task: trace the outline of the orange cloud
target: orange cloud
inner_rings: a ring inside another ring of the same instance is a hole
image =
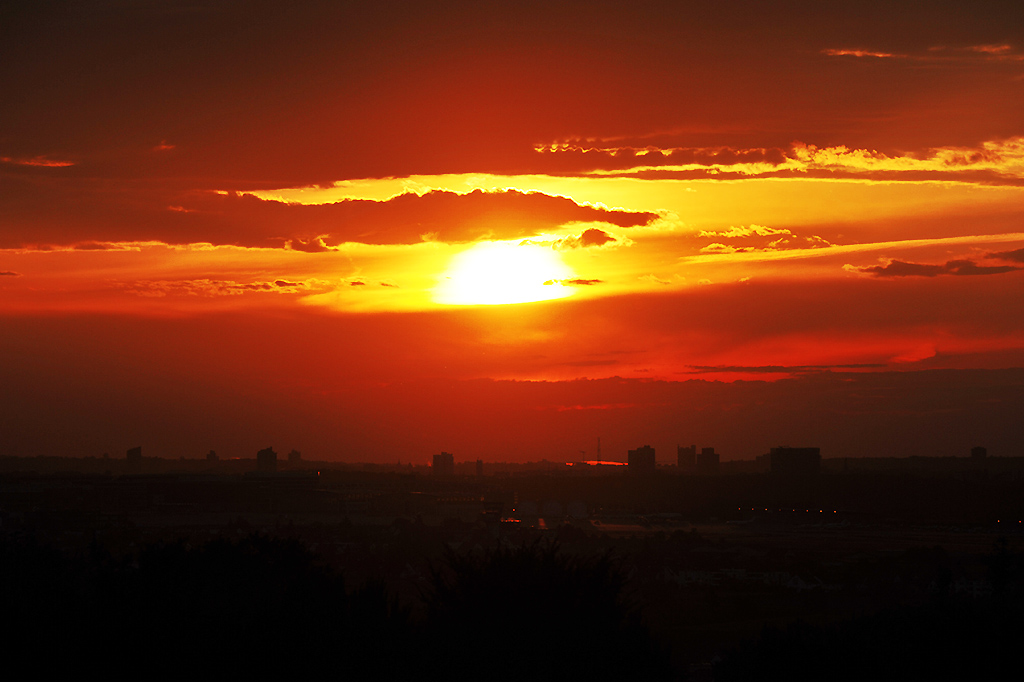
[[[712,242],[700,248],[700,254],[718,254],[741,253],[757,251],[774,251],[782,249],[817,248],[832,246],[828,241],[815,235],[804,237],[798,237],[791,230],[783,228],[774,228],[753,224],[747,227],[733,226],[726,230],[701,230],[697,236],[701,238],[734,240],[743,239],[746,243],[742,245],[727,244],[720,242]]]
[[[895,249],[922,248],[944,245],[964,245],[995,242],[1020,241],[1024,238],[1024,232],[996,235],[968,235],[929,239],[915,239],[881,242],[867,242],[847,244],[827,244],[816,246],[785,249],[770,248],[762,249],[744,249],[717,243],[702,247],[700,255],[687,255],[680,258],[680,262],[691,263],[766,261],[817,258],[825,258],[842,254],[861,253]]]
[[[311,253],[318,253],[336,250],[336,247],[334,248],[327,246],[324,240],[330,235],[321,235],[314,238],[305,240],[299,239],[294,239],[286,241],[286,248],[293,250]]]
[[[0,224],[0,247],[57,247],[80,243],[135,242],[158,241],[170,244],[200,243],[277,248],[310,252],[325,251],[344,243],[384,244],[416,244],[425,240],[449,243],[469,242],[480,239],[527,238],[550,232],[570,223],[598,223],[623,227],[643,226],[658,218],[654,213],[582,205],[566,197],[514,190],[486,192],[478,190],[462,194],[432,190],[421,195],[405,194],[383,201],[353,199],[328,204],[306,205],[261,199],[246,193],[184,192],[171,203],[159,188],[139,193],[128,203],[117,190],[92,191],[90,182],[51,187],[24,183],[20,190],[0,199],[0,210],[6,209],[7,220]]]
[[[763,177],[819,174],[826,171],[830,177],[865,176],[881,179],[915,179],[948,177],[960,180],[983,180],[1024,181],[1024,137],[1017,136],[999,140],[991,140],[974,147],[936,147],[920,153],[898,155],[840,145],[823,147],[796,141],[787,149],[682,148],[583,147],[575,143],[563,143],[536,147],[539,153],[576,156],[581,172],[596,174],[649,174],[656,171],[666,178],[668,173],[692,177],[714,177],[724,174],[740,177]]]
[[[947,63],[978,60],[998,62],[1003,61],[1024,61],[1024,54],[1013,54],[1014,46],[1005,43],[997,44],[968,45],[964,47],[950,48],[946,46],[935,46],[928,48],[926,52],[920,53],[892,53],[866,49],[824,49],[820,53],[830,56],[841,56],[884,58],[888,58],[922,62]]]
[[[599,247],[618,243],[617,239],[603,230],[595,228],[589,228],[578,235],[571,235],[551,242],[551,247],[560,250],[577,249],[582,248]]]
[[[933,277],[940,275],[965,275],[969,276],[1001,274],[1022,269],[1014,266],[981,266],[971,260],[961,259],[948,261],[942,265],[924,264],[905,262],[897,260],[890,260],[884,265],[861,267],[846,266],[849,270],[872,275],[876,277],[903,277],[910,276]]]
[[[575,278],[571,279],[558,279],[545,281],[543,285],[550,285],[559,284],[569,286],[591,286],[603,283],[603,280],[597,279],[588,279]]]
[[[897,55],[890,53],[867,50],[853,49],[824,49],[821,53],[831,56],[844,56],[865,57],[886,58],[901,57],[905,55]]]
[[[0,157],[0,162],[23,166],[38,167],[57,168],[75,166],[74,162],[63,160],[58,160],[50,159],[45,156],[37,156],[30,158],[22,158]]]
[[[290,294],[309,292],[322,292],[332,288],[329,283],[321,280],[308,280],[296,282],[281,279],[269,281],[240,282],[227,280],[201,279],[192,280],[141,280],[125,284],[124,288],[127,292],[141,296],[158,297],[173,295],[228,296],[236,296],[249,293],[267,293]]]
[[[1024,263],[1024,248],[1014,250],[990,253],[989,253],[987,257]]]
[[[1000,44],[996,45],[981,45],[971,46],[967,49],[977,52],[989,54],[996,54],[996,55],[1009,53],[1013,49],[1011,45],[1005,44]]]

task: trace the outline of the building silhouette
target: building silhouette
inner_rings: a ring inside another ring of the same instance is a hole
[[[695,471],[696,467],[696,445],[684,446],[677,446],[677,466],[680,471],[689,472]]]
[[[137,463],[141,461],[142,457],[142,449],[140,445],[135,447],[129,448],[126,452],[126,458],[128,462]]]
[[[287,458],[289,462],[297,462],[301,461],[301,454],[299,450],[293,449],[288,454]]]
[[[648,445],[641,446],[643,447],[628,451],[628,470],[632,473],[653,473],[656,469],[655,449]]]
[[[277,468],[277,454],[272,447],[268,447],[257,452],[257,471],[264,472],[275,472]]]
[[[771,448],[769,453],[770,463],[770,470],[773,474],[784,475],[811,475],[820,473],[821,463],[820,448],[814,447],[804,447],[800,448],[788,447]]]
[[[971,459],[985,459],[987,456],[987,448],[979,446],[971,448]]]
[[[454,456],[450,453],[442,451],[442,453],[433,455],[432,466],[432,472],[435,477],[450,477],[454,475]]]
[[[717,474],[719,470],[719,454],[715,452],[714,447],[706,447],[701,449],[700,453],[696,455],[696,460],[695,467],[696,473],[707,475]]]

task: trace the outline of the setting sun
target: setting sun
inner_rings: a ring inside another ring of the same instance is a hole
[[[2,15],[0,129],[0,470],[9,455],[101,457],[144,444],[146,457],[247,457],[275,442],[336,461],[411,462],[443,449],[471,462],[625,460],[628,450],[647,442],[664,458],[683,443],[715,445],[727,460],[755,461],[773,443],[812,444],[830,457],[964,456],[976,445],[1010,457],[1024,454],[1024,228],[1024,27],[1017,2],[947,3],[878,2],[884,23],[863,3],[840,3],[808,13],[804,3],[442,3],[408,0],[397,13],[384,2],[203,2],[203,12],[169,12],[167,3],[133,3],[131,12],[111,10],[109,1],[81,0],[65,13],[34,2]],[[605,455],[580,455],[600,435]]]
[[[563,298],[571,295],[573,290],[558,281],[573,277],[573,273],[561,260],[557,252],[548,247],[507,242],[483,242],[454,257],[443,279],[434,291],[434,302],[452,305],[492,305],[530,302]]]

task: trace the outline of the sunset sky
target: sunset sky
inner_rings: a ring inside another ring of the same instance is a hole
[[[463,462],[586,458],[625,459],[626,450],[649,442],[662,462],[674,462],[676,444],[716,447],[724,459],[749,459],[777,445],[821,446],[823,456],[965,455],[972,445],[987,445],[991,455],[1024,455],[1024,6],[1019,2],[585,2],[106,2],[4,3],[0,20],[0,455],[122,455],[137,444],[146,455],[250,457],[267,445],[312,459],[423,463],[443,449]]]

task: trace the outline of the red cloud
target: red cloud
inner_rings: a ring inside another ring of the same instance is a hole
[[[141,192],[128,201],[118,191],[95,191],[92,184],[71,182],[58,185],[40,185],[11,179],[11,191],[0,196],[0,211],[6,218],[0,225],[0,248],[85,243],[160,241],[173,244],[203,243],[282,248],[311,252],[324,251],[344,242],[375,244],[415,244],[426,238],[446,242],[465,242],[485,238],[503,239],[526,238],[575,222],[602,222],[622,227],[641,226],[657,218],[653,213],[606,209],[578,204],[569,198],[516,191],[455,193],[435,190],[424,195],[404,194],[386,201],[350,200],[321,205],[303,205],[264,200],[248,194],[190,193],[169,196],[158,189]],[[598,229],[583,233],[583,245],[592,245],[612,239]],[[184,210],[166,210],[171,205]]]
[[[0,157],[0,162],[23,166],[44,167],[48,167],[53,168],[75,166],[74,162],[68,161],[48,159],[44,156],[37,156],[32,158],[22,158]]]
[[[1014,266],[981,266],[969,260],[951,260],[942,265],[913,263],[893,260],[886,265],[872,266],[851,269],[878,277],[906,277],[910,276],[927,277],[933,277],[941,275],[957,275],[964,276],[1001,274],[1022,269]]]

